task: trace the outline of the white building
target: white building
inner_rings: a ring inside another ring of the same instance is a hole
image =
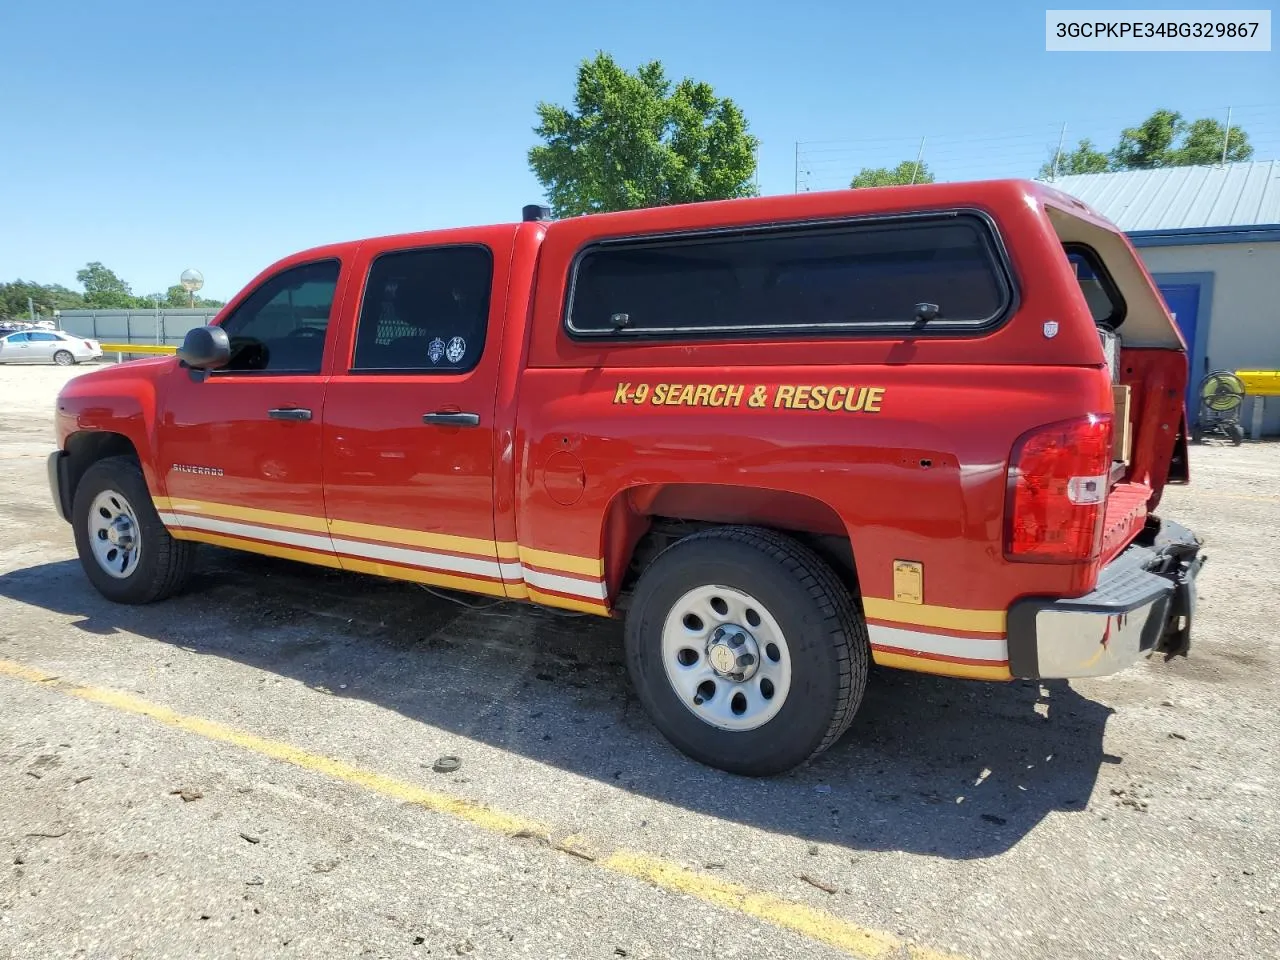
[[[1280,160],[1208,166],[1173,167],[1141,171],[1070,176],[1057,179],[1052,185],[1084,201],[1127,233],[1162,292],[1191,349],[1192,388],[1208,372],[1216,370],[1280,369]],[[1280,399],[1268,403],[1264,434],[1280,434]],[[1188,415],[1193,419],[1198,411],[1189,399]]]

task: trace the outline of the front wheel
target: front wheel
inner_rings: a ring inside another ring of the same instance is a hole
[[[666,550],[647,568],[637,584],[626,626],[626,660],[634,687],[658,729],[682,752],[708,765],[738,774],[765,776],[788,771],[829,747],[848,727],[863,697],[870,652],[865,625],[847,589],[817,555],[788,537],[757,527],[722,527],[691,535]]]
[[[53,357],[53,361],[56,365],[63,366],[69,366],[74,365],[76,361],[72,353],[66,350],[58,350]]]
[[[75,490],[71,516],[78,555],[87,576],[103,597],[118,603],[143,604],[163,599],[180,590],[188,578],[193,564],[193,544],[172,538],[159,518],[137,461],[125,455],[96,461],[85,472]]]

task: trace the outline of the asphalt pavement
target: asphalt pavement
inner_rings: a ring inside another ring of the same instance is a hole
[[[1223,958],[1280,956],[1280,695],[1280,588],[1280,444],[1194,447],[1192,487],[1169,490],[1161,510],[1202,534],[1207,552],[1194,647],[1188,660],[1145,662],[1116,677],[1074,682],[991,684],[878,671],[851,731],[815,763],[782,778],[750,781],[689,762],[656,734],[627,687],[619,624],[205,548],[192,589],[167,603],[139,609],[108,604],[89,587],[44,485],[54,394],[80,368],[0,367],[0,957],[700,957]],[[461,760],[453,773],[433,769],[443,755]]]

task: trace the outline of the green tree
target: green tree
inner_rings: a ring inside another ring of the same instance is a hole
[[[190,296],[184,287],[180,284],[170,285],[165,294],[163,300],[163,304],[173,308],[185,308],[189,306],[190,300]]]
[[[1137,126],[1123,129],[1117,146],[1110,153],[1112,170],[1146,169],[1171,165],[1174,141],[1181,135],[1184,124],[1179,113],[1165,109],[1159,109]]]
[[[904,160],[893,168],[863,168],[855,175],[850,184],[850,188],[857,188],[934,183],[936,178],[923,161],[918,164],[912,160]]]
[[[1197,164],[1209,164],[1222,162],[1224,138],[1227,138],[1226,158],[1228,162],[1248,160],[1254,155],[1247,134],[1239,128],[1233,128],[1229,136],[1223,125],[1214,119],[1203,118],[1190,122],[1185,121],[1180,113],[1166,109],[1159,109],[1136,127],[1124,129],[1116,147],[1111,153],[1111,170],[1126,170]]]
[[[77,281],[85,288],[84,300],[87,307],[109,309],[122,309],[136,306],[139,298],[134,298],[129,284],[119,278],[115,273],[100,262],[90,262],[76,274]]]
[[[28,319],[30,315],[28,303],[30,299],[38,318],[51,319],[55,310],[80,308],[84,306],[81,294],[56,284],[44,285],[19,279],[9,283],[0,283],[0,319]]]
[[[1057,175],[1064,175],[1148,169],[1173,166],[1214,164],[1222,162],[1224,139],[1226,143],[1226,162],[1248,161],[1254,152],[1247,133],[1234,125],[1229,133],[1219,121],[1207,117],[1187,122],[1179,112],[1161,108],[1155,111],[1137,126],[1123,129],[1117,145],[1108,154],[1097,150],[1089,139],[1081,139],[1076,148],[1063,154],[1057,165]],[[1042,179],[1052,179],[1054,172],[1053,157],[1040,168],[1038,176]]]
[[[1186,125],[1180,144],[1173,153],[1174,162],[1179,165],[1221,163],[1223,158],[1223,144],[1226,137],[1226,162],[1246,161],[1253,157],[1254,151],[1246,132],[1238,127],[1233,126],[1229,132],[1216,119],[1200,118]]]
[[[1086,138],[1080,140],[1075,149],[1064,152],[1057,160],[1056,176],[1061,176],[1107,172],[1110,168],[1110,160],[1107,154],[1097,150],[1090,139]],[[1054,166],[1054,158],[1050,157],[1041,168],[1038,175],[1042,179],[1053,179],[1055,175]]]
[[[530,149],[528,160],[557,217],[754,195],[755,150],[757,143],[740,108],[730,99],[717,97],[709,84],[686,78],[673,86],[659,61],[650,61],[630,74],[603,52],[579,65],[573,108],[542,102],[536,106],[539,123],[533,130],[545,142]]]

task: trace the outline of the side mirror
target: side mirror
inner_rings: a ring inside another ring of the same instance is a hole
[[[190,329],[186,335],[183,344],[175,353],[183,366],[197,370],[212,370],[222,367],[229,361],[231,353],[228,335],[220,326],[212,325]]]

